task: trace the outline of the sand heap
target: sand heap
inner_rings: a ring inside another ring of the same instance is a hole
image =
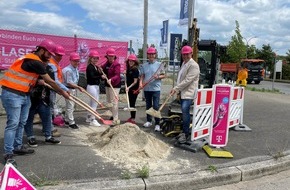
[[[146,164],[149,164],[150,169],[154,169],[158,167],[158,163],[168,156],[170,152],[170,147],[166,144],[147,133],[140,130],[138,126],[130,123],[126,123],[121,125],[113,127],[108,129],[102,133],[91,135],[89,138],[90,141],[94,143],[94,148],[97,152],[97,154],[107,158],[114,161],[128,169],[138,169]]]

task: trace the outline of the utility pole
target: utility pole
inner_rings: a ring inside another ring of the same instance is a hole
[[[194,6],[195,0],[188,0],[188,45],[192,47],[193,51],[193,55],[192,57],[197,63],[198,55],[198,47],[199,30],[197,27],[197,20],[198,19],[194,18]]]
[[[193,10],[194,12],[193,7],[193,1],[195,0],[188,0],[188,42],[190,42],[190,34],[191,36],[190,32],[191,34],[190,29],[192,28],[193,22],[194,13]]]
[[[274,54],[274,70],[272,82],[272,91],[274,91],[274,84],[276,77],[276,56],[277,56],[275,52]]]
[[[148,41],[147,43],[148,29],[148,0],[144,0],[144,21],[143,36],[143,63],[145,63],[147,59],[147,47]]]

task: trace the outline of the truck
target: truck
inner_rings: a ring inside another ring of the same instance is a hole
[[[265,61],[261,59],[242,59],[240,64],[242,68],[243,67],[246,67],[248,71],[248,74],[247,83],[250,84],[254,81],[255,84],[259,84],[264,78],[265,70]]]
[[[222,78],[225,79],[226,82],[231,81],[235,81],[237,79],[237,75],[239,67],[239,63],[221,63],[220,66],[220,70],[222,74]]]

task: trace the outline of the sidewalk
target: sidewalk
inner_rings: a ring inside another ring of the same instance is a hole
[[[153,131],[153,128],[146,129],[141,127],[145,120],[145,108],[140,93],[138,101],[137,124],[141,130],[153,137],[163,142],[170,147],[170,153],[163,159],[155,161],[158,167],[149,169],[149,178],[140,178],[133,176],[129,179],[122,179],[122,174],[127,170],[124,163],[101,156],[96,150],[95,145],[90,139],[95,133],[107,130],[106,126],[97,128],[88,126],[85,122],[85,112],[80,110],[76,114],[76,121],[80,126],[80,130],[73,130],[66,128],[56,128],[62,133],[62,137],[58,138],[63,142],[59,145],[48,145],[44,144],[44,138],[40,133],[41,127],[36,125],[35,129],[39,145],[34,155],[28,156],[17,156],[18,169],[30,182],[42,185],[55,183],[57,186],[37,186],[37,189],[62,189],[66,190],[83,189],[122,189],[126,190],[147,189],[199,189],[217,186],[223,184],[236,183],[242,180],[248,180],[275,173],[290,168],[290,151],[288,143],[290,134],[288,119],[286,115],[290,110],[290,97],[286,95],[246,91],[245,98],[244,119],[244,123],[252,129],[252,132],[244,132],[230,131],[228,144],[226,149],[234,155],[233,159],[213,158],[209,158],[205,152],[201,150],[196,153],[190,152],[174,147],[174,138],[165,137],[160,134]],[[123,107],[127,107],[121,94],[120,99],[120,119],[124,122],[129,116],[128,112],[123,111]],[[169,93],[170,87],[162,90],[162,100]],[[5,116],[1,116],[1,123],[4,127],[6,120]],[[0,131],[2,139],[1,145],[3,148],[3,126]],[[124,144],[119,144],[119,148],[123,148]],[[150,148],[158,151],[159,149],[155,147]],[[136,173],[135,169],[129,172]],[[165,107],[163,114],[167,113]],[[148,158],[149,161],[154,158]],[[26,142],[25,136],[23,141]]]

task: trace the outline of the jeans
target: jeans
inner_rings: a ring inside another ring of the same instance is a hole
[[[44,133],[45,138],[47,139],[51,138],[51,131],[52,125],[51,114],[51,110],[50,106],[43,103],[43,101],[40,101],[40,102],[34,105],[33,103],[31,107],[30,108],[28,117],[25,127],[24,125],[24,129],[28,139],[35,138],[33,130],[33,122],[35,114],[38,113],[42,122],[43,129],[42,130]]]
[[[191,118],[190,113],[190,107],[193,101],[193,99],[181,99],[181,103],[182,119],[183,123],[182,124],[183,134],[184,132],[187,137],[188,137],[190,132],[189,130],[190,126],[190,122]]]
[[[153,108],[154,110],[158,110],[159,108],[160,95],[160,91],[144,91],[144,93],[146,101],[146,110],[150,109],[152,106],[152,101],[153,103]],[[152,116],[147,114],[147,120],[148,122],[152,122]],[[155,125],[159,125],[160,121],[160,119],[159,118],[155,118]]]
[[[7,120],[5,129],[4,134],[4,153],[7,154],[13,154],[13,150],[17,150],[21,148],[22,146],[23,133],[23,129],[26,123],[29,111],[29,109],[31,105],[30,96],[22,96],[12,92],[2,89],[2,97],[1,95],[2,104],[6,112],[7,116]]]

